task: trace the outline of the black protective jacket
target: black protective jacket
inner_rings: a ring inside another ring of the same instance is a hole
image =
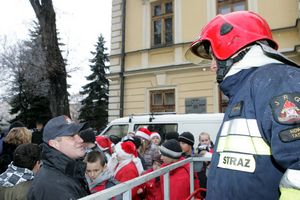
[[[85,174],[86,164],[81,161],[76,161],[69,158],[60,152],[44,143],[43,148],[42,158],[43,164],[37,175],[35,177],[31,187],[28,193],[27,198],[31,200],[71,200],[80,198],[85,196],[89,194],[87,185],[85,181]]]

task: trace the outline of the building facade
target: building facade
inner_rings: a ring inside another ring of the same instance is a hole
[[[214,73],[209,70],[210,62],[205,60],[197,65],[189,63],[184,57],[185,52],[193,40],[197,38],[203,26],[211,19],[220,13],[226,13],[238,10],[250,10],[258,13],[266,19],[272,30],[274,39],[279,45],[279,51],[300,64],[299,47],[300,41],[298,20],[299,16],[299,0],[293,0],[186,0],[112,0],[112,27],[110,61],[110,72],[107,76],[110,80],[109,95],[109,121],[119,117],[135,114],[157,112],[196,113],[207,113],[222,112],[226,106],[226,97],[219,92]]]

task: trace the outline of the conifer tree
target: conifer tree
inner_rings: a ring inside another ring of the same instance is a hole
[[[81,102],[83,107],[80,110],[79,120],[80,119],[83,121],[87,121],[91,127],[95,128],[98,131],[102,129],[106,125],[108,116],[108,92],[109,82],[107,78],[106,79],[106,74],[109,70],[109,66],[107,64],[109,60],[106,52],[107,48],[105,46],[105,42],[104,38],[102,34],[98,37],[98,41],[95,46],[96,48],[96,52],[90,52],[95,57],[89,61],[91,62],[90,68],[92,72],[86,79],[91,82],[81,88],[84,90],[79,93],[86,96]]]
[[[36,121],[40,121],[46,123],[51,117],[50,105],[48,97],[49,83],[46,77],[45,61],[43,51],[41,51],[41,43],[40,30],[39,26],[36,22],[33,30],[29,30],[30,32],[30,39],[23,42],[16,51],[17,51],[16,56],[14,60],[14,67],[10,67],[13,74],[14,78],[12,90],[12,97],[10,103],[12,107],[9,114],[16,114],[15,118],[12,121],[18,120],[23,122],[28,128],[34,128]]]

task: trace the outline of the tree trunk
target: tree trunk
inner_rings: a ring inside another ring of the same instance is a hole
[[[45,51],[46,59],[45,63],[50,84],[49,93],[50,109],[53,117],[61,115],[69,115],[69,107],[67,87],[67,76],[65,63],[59,48],[57,35],[56,24],[56,19],[55,12],[53,7],[52,0],[29,0],[34,10],[39,22],[41,29],[43,50]]]

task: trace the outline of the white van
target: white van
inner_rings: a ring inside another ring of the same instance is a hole
[[[167,132],[177,132],[180,134],[187,131],[191,132],[194,136],[195,140],[195,148],[199,143],[198,139],[201,132],[205,132],[209,133],[213,142],[215,143],[215,139],[223,119],[225,113],[215,113],[213,114],[163,114],[137,115],[133,115],[126,117],[113,120],[108,125],[100,134],[109,136],[113,140],[118,141],[124,136],[131,132],[135,132],[139,127],[148,127],[150,130],[157,131],[161,136],[163,142]]]

